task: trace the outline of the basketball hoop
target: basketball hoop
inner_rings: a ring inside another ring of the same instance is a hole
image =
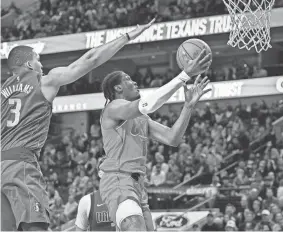
[[[256,52],[260,53],[263,49],[265,51],[269,48],[271,48],[270,41],[271,41],[270,32],[270,19],[272,6],[274,5],[275,0],[223,0],[229,12],[231,19],[231,29],[228,43],[227,44],[233,47],[239,46],[237,47],[240,49],[246,48],[248,50],[255,47]]]

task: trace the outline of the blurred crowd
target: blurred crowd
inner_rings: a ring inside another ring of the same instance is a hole
[[[92,31],[109,28],[114,28],[146,23],[151,19],[157,16],[157,22],[177,20],[212,15],[223,14],[228,12],[222,0],[212,0],[208,1],[204,0],[133,0],[129,1],[125,0],[39,0],[38,6],[23,12],[13,4],[7,9],[1,9],[2,15],[9,14],[10,11],[17,16],[14,21],[13,25],[2,28],[1,39],[2,42],[44,37],[51,36]],[[282,1],[278,0],[275,3],[275,7],[283,6]]]
[[[209,208],[214,204],[221,205],[222,200],[239,197],[239,203],[225,208],[221,214],[213,215],[213,223],[217,222],[223,229],[228,222],[234,219],[236,227],[243,228],[265,226],[262,219],[268,210],[270,221],[270,226],[278,228],[283,222],[282,214],[283,200],[283,145],[276,142],[273,136],[268,137],[267,144],[262,151],[254,152],[250,149],[251,142],[259,140],[263,135],[268,134],[272,131],[272,122],[278,117],[283,115],[283,102],[276,102],[269,108],[263,100],[260,104],[254,103],[250,105],[240,104],[234,107],[227,105],[227,107],[221,107],[216,104],[206,103],[206,107],[196,109],[191,117],[190,124],[184,137],[184,141],[177,149],[152,141],[148,144],[147,171],[148,187],[172,186],[197,176],[189,185],[214,186],[220,189],[210,203]],[[47,182],[50,201],[52,224],[52,229],[57,229],[64,223],[75,217],[79,199],[84,195],[98,188],[99,182],[97,164],[104,154],[102,143],[100,126],[98,118],[91,126],[89,132],[82,135],[74,131],[62,136],[60,143],[49,140],[44,149],[41,158],[41,167]],[[151,117],[164,125],[171,126],[180,114],[172,109],[165,116],[155,112]],[[237,166],[230,170],[223,170],[232,160],[237,160]],[[242,191],[236,188],[240,186],[247,186]],[[154,202],[151,207],[155,207]]]
[[[221,68],[211,68],[202,76],[207,76],[211,82],[220,81],[229,81],[241,79],[245,79],[267,77],[268,73],[266,69],[255,66],[257,65],[252,66],[245,63],[244,64]],[[140,89],[147,88],[153,88],[160,87],[165,84],[171,80],[177,75],[179,74],[179,71],[174,71],[171,69],[167,69],[163,74],[159,73],[154,73],[149,66],[143,75],[138,69],[131,77],[137,84]],[[91,93],[97,93],[101,92],[101,83],[100,79],[94,78],[91,74],[89,77],[85,77],[80,79],[75,82],[65,86],[62,86],[58,94],[60,96],[73,95]],[[281,69],[278,74],[282,73]]]

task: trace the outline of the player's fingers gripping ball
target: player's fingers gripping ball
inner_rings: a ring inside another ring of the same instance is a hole
[[[208,44],[203,41],[199,39],[191,39],[187,40],[181,44],[177,51],[176,57],[177,63],[180,69],[183,70],[185,66],[185,65],[189,60],[193,60],[197,58],[197,57],[201,52],[201,51],[205,49],[205,55],[212,54],[211,48],[208,45]],[[212,55],[210,61],[211,62],[212,60]]]

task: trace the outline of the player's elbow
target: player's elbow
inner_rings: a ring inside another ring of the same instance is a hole
[[[169,138],[168,141],[168,145],[172,146],[173,147],[178,147],[181,142],[180,140],[179,142],[179,139],[175,137],[171,136],[169,137],[167,138]]]

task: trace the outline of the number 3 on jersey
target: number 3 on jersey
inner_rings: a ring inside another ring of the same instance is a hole
[[[16,98],[13,98],[9,99],[9,106],[10,104],[13,108],[9,111],[15,115],[15,117],[13,121],[12,120],[8,120],[7,122],[7,126],[9,127],[13,127],[17,125],[19,123],[20,117],[21,103],[21,99]]]

